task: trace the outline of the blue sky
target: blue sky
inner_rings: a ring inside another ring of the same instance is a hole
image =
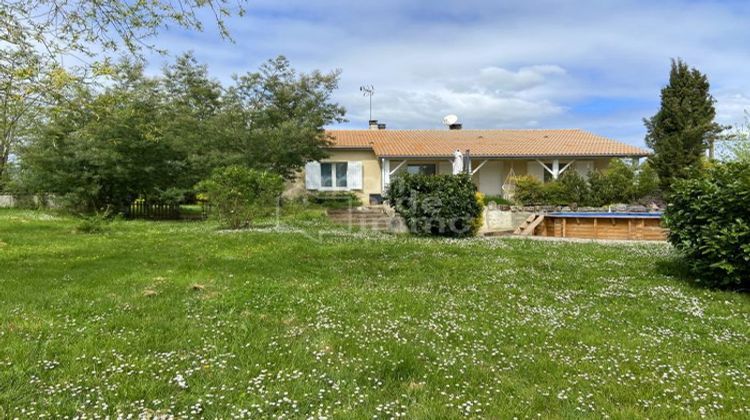
[[[742,121],[743,110],[750,109],[750,1],[552,1],[496,2],[471,0],[449,1],[250,0],[246,16],[228,21],[236,43],[222,41],[211,24],[200,34],[174,30],[163,32],[155,42],[175,54],[191,49],[219,80],[229,81],[232,75],[254,70],[265,60],[283,53],[299,71],[342,69],[342,78],[334,99],[347,107],[348,128],[365,128],[368,117],[368,103],[357,88],[364,84],[374,84],[373,116],[393,128],[440,128],[442,115],[456,113],[467,128],[582,128],[633,144],[643,145],[643,119],[658,110],[659,90],[666,83],[671,57],[681,57],[708,75],[717,104],[718,122],[728,124]],[[154,72],[169,58],[151,57]]]

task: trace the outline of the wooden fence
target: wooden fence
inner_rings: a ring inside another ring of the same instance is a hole
[[[177,204],[157,204],[144,201],[138,201],[131,204],[126,213],[126,217],[132,219],[168,220],[177,220],[181,219],[180,206]]]

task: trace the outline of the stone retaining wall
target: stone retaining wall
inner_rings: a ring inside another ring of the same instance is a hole
[[[24,195],[0,194],[0,208],[56,208],[60,207],[59,201],[55,195]]]

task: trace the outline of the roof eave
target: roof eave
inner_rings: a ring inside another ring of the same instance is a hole
[[[612,158],[623,158],[646,157],[650,156],[650,153],[630,153],[626,154],[550,154],[542,155],[538,154],[520,155],[490,155],[470,154],[471,158],[484,159],[514,159],[567,158],[603,158],[607,157]],[[453,155],[397,155],[375,154],[379,158],[386,158],[390,159],[399,158],[434,158],[436,159],[453,158]]]

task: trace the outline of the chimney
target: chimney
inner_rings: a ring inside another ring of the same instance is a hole
[[[378,123],[378,120],[369,120],[369,129],[372,130],[385,130],[386,128],[386,124],[384,123]]]
[[[460,123],[453,123],[448,126],[449,128],[449,130],[461,130],[462,128],[462,124]]]

